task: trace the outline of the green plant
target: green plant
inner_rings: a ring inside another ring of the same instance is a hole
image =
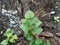
[[[47,40],[47,45],[51,45],[49,40]]]
[[[44,41],[45,42],[41,45],[51,45],[50,42],[50,40],[48,40]]]
[[[21,19],[21,23],[20,28],[24,31],[24,35],[27,39],[28,40],[30,41],[29,45],[39,45],[43,42],[42,41],[40,38],[39,39],[37,35],[41,33],[43,30],[41,26],[42,22],[42,21],[39,20],[38,17],[35,16],[34,12],[33,12],[29,10],[28,10],[25,15],[25,19]],[[35,41],[34,39],[34,35],[36,39]]]
[[[54,16],[54,18],[55,22],[59,22],[60,18],[59,16]]]
[[[3,34],[8,37],[7,38],[1,42],[1,45],[7,45],[10,41],[10,43],[14,43],[15,41],[16,38],[17,40],[17,35],[13,33],[13,32],[9,27],[5,33]],[[13,34],[14,34],[14,35],[13,36]]]

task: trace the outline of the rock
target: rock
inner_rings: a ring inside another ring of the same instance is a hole
[[[51,11],[50,14],[55,14],[55,11]]]
[[[60,37],[60,32],[59,32],[55,34],[58,35],[56,36]]]

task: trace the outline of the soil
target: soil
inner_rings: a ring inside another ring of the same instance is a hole
[[[2,9],[4,9],[8,11],[8,10],[17,10],[18,11],[17,17],[20,19],[24,18],[24,15],[25,13],[29,9],[32,10],[35,14],[36,16],[39,17],[39,19],[43,22],[42,25],[41,25],[44,30],[40,35],[38,36],[41,37],[43,40],[50,40],[51,43],[51,45],[60,45],[60,36],[59,35],[60,35],[60,22],[59,23],[54,22],[53,18],[54,16],[57,16],[57,15],[60,16],[60,0],[0,0],[0,42],[5,39],[6,37],[3,35],[7,28],[12,28],[10,27],[10,20],[8,16],[2,14]],[[18,34],[18,37],[20,37],[16,40],[16,43],[13,44],[10,43],[8,45],[28,45],[29,41],[23,36],[24,34],[23,31],[19,28],[19,25],[18,25],[18,27],[12,27],[14,29],[14,32],[17,34]],[[55,13],[54,14],[50,14],[53,10]],[[19,22],[19,20],[17,22]],[[48,36],[46,36],[47,34]],[[57,34],[57,33],[59,33]],[[15,18],[14,18],[15,19]],[[19,24],[19,23],[18,23]],[[20,35],[19,35],[20,34]]]

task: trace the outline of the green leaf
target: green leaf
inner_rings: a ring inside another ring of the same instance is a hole
[[[13,32],[12,30],[8,28],[6,32],[4,34],[5,36],[10,37],[12,36]]]
[[[49,40],[47,40],[47,45],[51,45]]]
[[[44,40],[43,45],[47,45],[45,41]]]
[[[32,24],[33,23],[29,20],[27,20],[25,24],[27,26],[31,26]]]
[[[33,38],[34,38],[31,32],[29,31],[27,35],[24,36],[27,37],[27,40],[31,41],[35,41],[34,40]]]
[[[35,27],[37,27],[41,25],[43,23],[37,18],[39,17],[34,17],[34,18],[30,20],[32,20],[31,23],[32,21],[35,25]]]
[[[31,26],[33,23],[32,24],[31,20],[21,19],[21,23],[26,25],[27,26]]]
[[[26,34],[28,34],[29,28],[25,25],[21,24],[20,27],[24,32]]]
[[[14,39],[10,39],[9,42],[14,43],[15,43],[15,40]]]
[[[54,19],[54,20],[58,20],[60,17],[59,16],[55,16]]]
[[[9,38],[6,39],[1,42],[1,45],[7,45],[8,43]]]
[[[58,23],[60,20],[56,20]]]
[[[12,36],[12,39],[17,39],[17,35],[16,34]]]
[[[35,27],[37,27],[43,22],[39,21],[37,22]]]
[[[11,39],[9,41],[12,43],[16,42],[15,41],[16,38],[17,40],[17,35],[13,35]]]
[[[32,41],[33,41],[33,36],[31,36],[33,35],[29,36],[28,35],[27,40]]]
[[[35,45],[39,45],[42,44],[43,41],[39,38],[38,37],[35,41]]]
[[[30,44],[28,45],[34,45],[34,41],[32,41],[28,43]]]
[[[33,11],[29,10],[28,10],[25,15],[26,20],[27,19],[30,19],[34,17],[35,15]]]
[[[40,34],[43,30],[41,27],[40,28],[36,28],[32,31],[36,34]]]
[[[26,19],[21,19],[21,23],[24,24],[26,23]]]

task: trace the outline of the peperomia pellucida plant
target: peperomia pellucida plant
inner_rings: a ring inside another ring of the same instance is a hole
[[[18,38],[16,34],[14,34],[13,30],[9,28],[8,28],[4,34],[4,36],[8,37],[0,43],[2,45],[6,45],[10,43],[8,42],[12,43],[15,43],[15,40]]]
[[[59,22],[60,20],[60,16],[54,16],[54,20],[55,22]]]
[[[29,45],[41,45],[43,41],[42,42],[42,38],[41,40],[38,36],[43,30],[41,26],[42,22],[42,21],[39,20],[38,17],[36,17],[33,11],[29,10],[28,10],[25,15],[25,17],[24,15],[25,19],[21,19],[21,23],[20,28],[24,31],[24,35],[27,39],[28,41],[29,39]],[[35,38],[37,39],[34,39]]]

